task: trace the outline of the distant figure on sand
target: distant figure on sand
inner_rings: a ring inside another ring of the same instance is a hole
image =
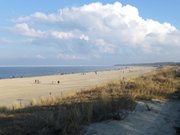
[[[60,84],[60,81],[58,79],[57,84]]]
[[[96,76],[97,75],[97,71],[95,71]]]
[[[41,82],[39,80],[35,80],[35,84],[39,84]]]

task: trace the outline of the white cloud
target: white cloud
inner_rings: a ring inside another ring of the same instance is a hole
[[[37,59],[42,59],[43,60],[47,58],[39,54],[37,55],[36,56]]]
[[[97,45],[98,51],[98,52],[102,53],[106,53],[110,54],[114,53],[115,50],[114,45],[107,43],[102,39],[97,39],[95,42],[96,47]]]
[[[36,18],[38,18],[42,20],[48,20],[48,18],[45,14],[40,12],[36,12],[33,16]]]
[[[89,37],[83,34],[79,37],[80,39],[81,40],[89,41]]]
[[[51,33],[54,38],[63,39],[69,39],[74,37],[73,33],[69,32],[64,32],[54,31]]]
[[[51,23],[57,22],[63,19],[61,18],[60,18],[55,14],[51,14],[47,15],[41,12],[37,12],[29,16],[23,16],[16,19],[14,19],[11,21],[19,23],[26,22],[36,21],[41,22],[47,22],[45,21],[49,22],[53,22]]]
[[[20,23],[16,24],[13,28],[9,28],[12,30],[19,33],[19,34],[31,37],[45,37],[46,35],[46,33],[40,30],[36,30],[32,28],[30,28],[28,24],[24,23]]]
[[[140,16],[137,8],[130,5],[122,5],[119,1],[112,4],[104,4],[97,2],[78,7],[65,8],[61,9],[55,13],[47,14],[41,12],[37,12],[29,16],[20,17],[15,20],[16,24],[14,28],[17,32],[30,37],[42,37],[49,38],[50,43],[59,44],[63,44],[64,50],[71,52],[78,50],[78,53],[85,52],[92,53],[113,54],[117,54],[121,50],[131,48],[135,50],[133,51],[139,50],[145,53],[154,53],[162,51],[169,51],[165,48],[174,47],[180,47],[180,32],[174,26],[167,22],[161,23],[157,21],[150,19],[145,19]],[[59,58],[70,59],[76,59],[76,57],[62,54],[59,54]],[[57,41],[58,38],[61,41]],[[44,42],[42,40],[38,42]],[[28,26],[31,24],[31,27]]]
[[[81,59],[79,57],[75,55],[71,55],[62,53],[59,53],[57,56],[58,59],[63,60],[76,60]]]

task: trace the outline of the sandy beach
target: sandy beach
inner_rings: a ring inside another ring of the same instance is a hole
[[[32,99],[38,99],[42,97],[48,97],[49,95],[56,96],[64,96],[72,92],[83,90],[95,87],[106,83],[111,81],[125,77],[136,77],[151,71],[156,68],[152,67],[132,67],[130,68],[121,70],[101,71],[97,72],[97,75],[95,72],[91,72],[82,74],[83,73],[72,74],[58,75],[46,76],[32,77],[26,78],[4,79],[0,80],[0,106],[9,105],[19,103],[19,99],[22,100],[22,103],[25,104],[29,103]],[[39,83],[35,83],[35,79],[39,81]],[[58,83],[59,80],[59,85]]]

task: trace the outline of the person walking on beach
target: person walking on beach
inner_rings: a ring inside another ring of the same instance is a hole
[[[57,82],[58,86],[60,83],[59,79]]]

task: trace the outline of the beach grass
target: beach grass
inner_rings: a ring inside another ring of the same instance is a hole
[[[171,66],[159,68],[152,72],[136,78],[125,78],[111,82],[105,85],[88,90],[76,92],[74,95],[67,97],[58,97],[50,96],[47,98],[42,98],[38,100],[32,100],[31,104],[25,107],[18,105],[10,109],[4,107],[0,108],[0,135],[32,135],[74,135],[83,134],[83,127],[89,124],[94,122],[98,122],[106,120],[121,120],[125,118],[129,111],[131,111],[135,108],[136,100],[150,100],[155,99],[166,100],[170,99],[173,95],[179,91],[180,85],[179,71],[179,67],[169,67]]]

